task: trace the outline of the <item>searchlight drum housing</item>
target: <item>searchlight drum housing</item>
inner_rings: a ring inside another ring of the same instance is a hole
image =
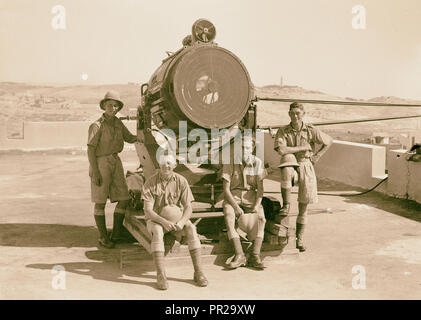
[[[172,75],[173,93],[173,98],[179,109],[190,121],[198,126],[206,128],[226,128],[240,121],[247,111],[251,99],[250,90],[251,92],[250,80],[247,71],[240,61],[231,53],[225,49],[214,46],[202,45],[194,47],[179,59]]]
[[[159,167],[158,159],[161,152],[173,153],[179,163],[174,170],[188,180],[196,201],[209,203],[213,206],[223,192],[219,173],[228,150],[231,156],[234,151],[234,141],[242,134],[242,130],[249,129],[255,135],[257,130],[256,115],[256,107],[254,103],[254,89],[247,69],[238,57],[227,49],[218,46],[214,41],[216,34],[215,26],[207,19],[199,19],[192,25],[192,33],[183,38],[181,49],[173,53],[167,52],[168,56],[163,60],[161,65],[152,75],[149,81],[141,86],[141,103],[138,109],[137,133],[140,143],[136,144],[136,151],[146,179],[156,172]]]
[[[177,132],[179,121],[187,121],[189,128],[219,129],[228,128],[241,122],[248,110],[254,95],[253,87],[248,71],[238,57],[231,52],[218,46],[213,42],[216,32],[214,25],[206,19],[199,19],[193,25],[190,45],[185,46],[164,60],[162,64],[151,77],[145,93],[145,100],[150,107],[152,122],[159,128],[169,128]],[[183,40],[184,44],[190,42]]]

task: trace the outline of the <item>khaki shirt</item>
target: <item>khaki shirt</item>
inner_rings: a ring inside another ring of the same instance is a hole
[[[153,211],[159,214],[165,205],[176,205],[183,208],[194,200],[188,181],[181,175],[174,172],[171,178],[167,181],[163,180],[159,171],[149,178],[144,184],[142,192],[142,198],[145,202],[149,202],[153,203]]]
[[[104,156],[116,153],[120,153],[123,149],[124,145],[124,141],[129,143],[133,143],[137,141],[137,136],[131,134],[127,127],[123,124],[121,120],[115,117],[108,119],[103,115],[99,119],[90,125],[88,135],[88,141],[87,145],[95,148],[95,154],[97,157]]]
[[[263,175],[264,169],[262,160],[254,156],[253,157],[254,160],[252,165],[236,164],[233,163],[229,164],[224,164],[222,168],[222,178],[230,183],[230,190],[236,202],[247,208],[251,208],[255,205],[257,198],[258,198],[263,196],[263,190],[258,190],[258,183],[263,180]]]
[[[274,142],[274,148],[277,152],[280,146],[284,146],[293,147],[302,146],[308,143],[312,147],[313,151],[304,151],[295,153],[296,158],[298,162],[308,159],[313,155],[316,144],[324,145],[328,145],[332,140],[332,138],[315,127],[310,124],[306,124],[303,122],[302,128],[298,131],[294,129],[291,123],[283,127],[279,128],[276,134]]]

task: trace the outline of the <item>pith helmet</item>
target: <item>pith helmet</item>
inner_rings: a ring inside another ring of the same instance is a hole
[[[119,112],[123,107],[124,105],[120,98],[120,95],[117,91],[111,90],[107,92],[104,97],[100,102],[100,108],[103,110],[105,110],[103,104],[108,100],[113,100],[117,101],[120,105]]]
[[[178,206],[174,205],[168,205],[164,207],[163,207],[159,215],[169,221],[176,223],[180,220],[183,214],[181,210]]]
[[[280,168],[292,166],[293,167],[298,167],[299,165],[294,154],[286,154],[282,156],[280,164],[278,167]]]

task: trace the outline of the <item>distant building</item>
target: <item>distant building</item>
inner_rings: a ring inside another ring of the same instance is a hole
[[[390,140],[390,136],[388,133],[382,132],[374,132],[372,135],[371,139],[371,143],[374,144],[389,144]]]
[[[413,131],[415,132],[403,133],[399,134],[399,143],[401,144],[401,148],[405,150],[409,150],[413,145],[417,143],[421,143],[421,132],[417,131]]]

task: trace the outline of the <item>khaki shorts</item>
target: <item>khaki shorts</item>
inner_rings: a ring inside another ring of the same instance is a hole
[[[181,237],[186,237],[189,250],[192,250],[201,248],[201,243],[197,233],[195,225],[189,220],[188,220],[185,225],[183,229],[179,231],[170,231],[177,240],[177,241],[181,241]],[[161,224],[155,222],[149,219],[145,222],[147,223],[147,228],[148,232],[152,235],[151,248],[151,252],[160,251],[165,251],[164,238],[165,231]],[[155,236],[153,233],[154,229],[156,232]],[[187,232],[188,227],[190,230],[190,232]]]
[[[298,171],[299,181],[298,202],[306,204],[316,203],[318,202],[317,187],[317,180],[315,172],[313,165],[310,161],[305,161],[303,162],[299,162],[299,166],[297,170]]]
[[[194,224],[189,220],[188,220],[185,225],[185,226],[182,230],[176,231],[170,231],[176,238],[187,237],[186,229],[185,227]],[[169,233],[167,232],[166,232],[162,225],[149,219],[146,221],[147,225],[147,229],[150,234],[152,234],[152,230],[156,224],[162,228],[164,234]]]
[[[111,203],[113,202],[125,200],[129,200],[130,198],[122,164],[119,156],[115,154],[113,155],[102,156],[97,158],[98,169],[102,177],[102,182],[101,186],[97,186],[91,179],[91,200],[95,203],[105,203],[109,197]],[[90,175],[92,178],[92,171],[90,168]]]

